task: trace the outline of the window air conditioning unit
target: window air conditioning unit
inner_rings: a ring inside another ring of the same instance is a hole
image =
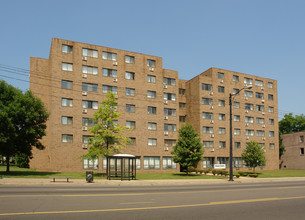
[[[213,110],[215,108],[213,106],[209,106],[211,107],[209,108]]]
[[[214,152],[214,148],[211,148],[211,152]]]
[[[113,82],[118,82],[118,80],[119,79],[115,78],[114,77]]]
[[[87,78],[87,74],[82,74],[82,78],[86,78],[85,79]]]
[[[150,67],[149,70],[152,72],[154,72],[154,67]]]
[[[210,137],[213,138],[214,138],[214,134],[211,134]]]
[[[163,88],[166,89],[167,89],[167,85],[163,85]]]
[[[208,93],[212,96],[213,94],[213,92]]]
[[[118,65],[118,62],[117,61],[113,61],[113,65],[116,66]]]
[[[249,136],[246,136],[246,140],[249,140]]]
[[[264,103],[266,101],[262,99],[262,103]]]
[[[83,62],[84,61],[87,61],[87,57],[82,57]]]
[[[261,87],[262,92],[264,89],[264,87]]]
[[[88,147],[87,144],[82,144],[82,148],[85,149],[89,148]]]
[[[82,129],[83,131],[87,131],[89,129],[85,126],[83,126]]]
[[[266,140],[266,138],[264,137],[261,139]]]
[[[168,132],[166,130],[164,133],[165,136],[168,136]]]
[[[265,112],[262,112],[262,115],[265,115]]]
[[[244,125],[247,127],[250,125],[247,123]]]
[[[82,94],[83,96],[87,96],[87,92],[83,91]]]
[[[264,128],[265,128],[265,124],[261,126],[263,127]]]
[[[220,81],[220,83],[223,83],[224,82],[222,78]]]
[[[248,100],[248,97],[245,97],[245,100]]]
[[[212,120],[211,119],[210,124],[213,124],[214,122],[214,120]]]
[[[164,120],[168,120],[168,116],[164,116]]]
[[[250,111],[246,110],[245,113],[248,113]]]
[[[168,147],[164,147],[164,150],[167,151],[170,149]]]
[[[87,114],[87,109],[83,109],[82,112],[83,114]]]
[[[168,102],[167,100],[166,100],[164,100],[164,104],[166,104],[167,106]]]

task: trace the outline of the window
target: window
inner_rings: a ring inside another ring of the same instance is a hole
[[[255,80],[255,85],[258,86],[263,86],[263,81],[259,80]]]
[[[186,91],[187,90],[179,88],[179,95],[185,95]]]
[[[179,122],[186,122],[186,116],[179,116]]]
[[[235,75],[233,75],[233,81],[235,82],[239,82],[239,76]]]
[[[97,121],[96,123],[93,119],[87,118],[82,118],[82,125],[85,126],[92,126],[97,125]]]
[[[253,110],[253,104],[245,103],[245,110]]]
[[[176,109],[164,108],[164,115],[169,116],[176,116]]]
[[[102,53],[102,57],[103,59],[116,61],[117,59],[117,54],[116,53],[106,52],[103,51]]]
[[[304,136],[303,135],[299,137],[299,142],[302,143],[304,142]]]
[[[82,143],[87,144],[89,143],[89,138],[93,136],[83,135],[82,138]]]
[[[86,74],[88,74],[97,75],[98,73],[98,68],[96,67],[83,65],[82,68],[82,72]]]
[[[103,93],[108,93],[109,91],[115,94],[117,94],[117,88],[118,87],[114,86],[103,85],[102,87]]]
[[[203,129],[203,133],[208,134],[213,134],[213,127],[205,127],[204,125]]]
[[[274,131],[269,131],[269,137],[274,137]]]
[[[240,103],[238,102],[234,102],[233,105],[234,108],[239,109],[240,107]]]
[[[273,88],[273,83],[272,82],[268,82],[268,88]]]
[[[135,105],[127,104],[126,105],[126,112],[130,112],[134,113],[135,111]]]
[[[156,83],[156,77],[152,75],[148,75],[147,78],[147,82],[150,83]]]
[[[226,129],[224,128],[219,128],[219,134],[225,134],[226,133]]]
[[[144,169],[160,169],[160,157],[145,157],[144,155]]]
[[[156,107],[148,106],[148,114],[156,114]]]
[[[242,168],[242,158],[233,157],[232,163],[233,161],[233,167],[236,168]]]
[[[224,93],[224,87],[222,86],[218,86],[218,92],[220,93]]]
[[[213,100],[210,98],[202,98],[202,104],[205,105],[212,105],[213,104]]]
[[[252,130],[246,129],[246,136],[254,136],[254,130]]]
[[[252,85],[253,84],[253,80],[250,78],[246,78],[246,76],[244,79],[244,83],[247,84]]]
[[[73,135],[69,134],[62,134],[62,142],[65,143],[72,143],[73,141]]]
[[[62,80],[61,85],[62,88],[65,89],[72,89],[73,87],[73,82],[72,81]]]
[[[155,99],[156,97],[156,91],[147,91],[147,97],[150,98]]]
[[[276,149],[275,148],[275,144],[274,143],[270,143],[269,145],[269,149],[272,150]]]
[[[264,94],[262,93],[256,92],[256,98],[260,99],[264,99]]]
[[[269,106],[268,109],[269,112],[272,113],[274,112],[274,107]]]
[[[240,120],[240,116],[238,115],[234,115],[234,120],[235,122],[239,122]]]
[[[69,63],[64,63],[63,61],[62,66],[62,70],[67,71],[73,71],[73,64]]]
[[[236,128],[234,130],[234,135],[240,135],[240,129]]]
[[[217,163],[220,164],[225,164],[227,169],[229,166],[229,157],[217,157]]]
[[[165,139],[164,141],[164,145],[167,147],[171,147],[175,146],[176,142],[176,140],[174,139]]]
[[[62,47],[62,51],[63,53],[67,53],[71,54],[73,50],[73,47],[69,45],[64,45],[63,43]]]
[[[304,148],[300,148],[300,155],[304,155]]]
[[[63,116],[62,117],[62,124],[65,125],[72,125],[73,123],[73,117]]]
[[[212,141],[203,141],[203,147],[206,148],[213,148],[214,146],[214,142]]]
[[[156,146],[157,144],[157,139],[155,138],[148,138],[148,145],[151,146]]]
[[[233,89],[233,94],[235,95],[239,95],[239,91],[241,90],[234,88]]]
[[[164,131],[172,131],[170,132],[175,131],[176,131],[176,124],[164,124]]]
[[[212,91],[212,85],[210,84],[206,84],[202,83],[202,90],[208,91]]]
[[[268,94],[268,100],[273,101],[274,97],[273,99],[274,96],[271,94]]]
[[[176,82],[175,84],[176,80],[172,78],[163,78],[163,83],[166,85],[170,85],[175,86]]]
[[[148,122],[148,130],[157,130],[157,123],[152,122]]]
[[[82,51],[82,56],[86,56],[91,57],[98,58],[98,51],[96,50],[83,48]]]
[[[225,100],[218,100],[218,106],[223,107],[225,106]]]
[[[253,92],[251,91],[246,91],[245,89],[244,95],[245,93],[245,97],[249,97],[252,98],[253,96]]]
[[[83,108],[94,109],[98,109],[98,102],[97,101],[93,101],[83,100],[82,102],[82,106]]]
[[[186,103],[179,103],[179,108],[181,109],[185,109],[186,107]]]
[[[125,63],[129,63],[134,64],[135,62],[135,57],[134,56],[130,56],[126,55],[125,58]]]
[[[126,144],[131,145],[136,145],[136,138],[134,137],[129,137],[128,139],[128,143]]]
[[[125,72],[125,79],[131,80],[135,80],[135,73],[133,72]]]
[[[216,158],[212,157],[204,157],[203,162],[203,168],[209,168],[213,169],[214,165],[214,159]]]
[[[234,142],[234,148],[237,149],[241,148],[241,143],[239,142]]]
[[[162,165],[163,169],[176,169],[177,166],[175,162],[174,162],[172,157],[163,157],[162,161]]]
[[[130,129],[135,129],[136,125],[136,122],[134,121],[126,121],[126,127]]]
[[[265,136],[265,131],[261,130],[257,130],[256,132],[256,136],[263,137]]]
[[[202,118],[205,119],[213,119],[213,113],[207,112],[203,112],[202,114]]]
[[[269,119],[269,123],[270,125],[274,125],[274,119]]]
[[[226,142],[224,141],[219,141],[219,148],[226,148]]]
[[[135,96],[135,89],[131,88],[126,88],[126,96]]]
[[[217,77],[218,75],[218,79],[224,79],[224,73],[218,72]]]
[[[248,123],[253,123],[254,121],[254,117],[245,116],[245,122]]]
[[[102,72],[103,76],[109,77],[113,77],[116,78],[117,76],[117,70],[104,68],[103,67]]]
[[[155,60],[147,59],[147,66],[151,67],[155,67],[156,65],[156,61]]]
[[[98,169],[98,159],[96,158],[97,159],[92,159],[84,158],[83,161],[83,169]]]
[[[82,90],[84,91],[97,92],[98,85],[97,84],[83,83],[82,84]]]
[[[219,120],[220,120],[224,121],[225,119],[225,114],[219,114]]]
[[[256,121],[256,123],[259,124],[265,124],[265,119],[263,118],[258,118],[257,116]]]
[[[170,93],[164,93],[164,97],[163,95],[164,99],[164,100],[168,100],[175,101],[176,99],[176,94]]]
[[[62,106],[67,107],[72,107],[73,105],[73,99],[66,98],[62,98]]]

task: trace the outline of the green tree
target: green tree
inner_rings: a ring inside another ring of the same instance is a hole
[[[29,168],[29,163],[30,161],[28,155],[23,153],[19,153],[21,154],[17,154],[15,158],[15,162],[17,167],[24,168]]]
[[[175,163],[179,163],[181,167],[185,167],[187,175],[188,175],[189,166],[190,167],[197,167],[198,162],[202,161],[203,159],[202,154],[203,156],[204,151],[203,149],[203,145],[200,138],[198,134],[195,130],[192,125],[188,124],[184,125],[183,125],[179,131],[179,138],[177,144],[173,147],[173,151],[170,153],[174,155],[173,159]]]
[[[292,116],[294,115],[291,113],[284,115],[284,118],[279,121],[279,133],[281,134],[285,134],[302,131],[305,131],[305,116],[304,114]]]
[[[254,168],[253,169],[253,173],[255,173],[255,168],[258,166],[264,166],[266,162],[264,150],[262,146],[255,141],[252,141],[248,143],[247,142],[246,149],[244,149],[241,155],[243,160],[244,160],[246,166]]]
[[[82,156],[82,158],[94,159],[99,157],[99,156],[103,157],[107,157],[120,152],[121,149],[128,144],[129,138],[124,137],[124,134],[127,129],[125,126],[119,126],[117,123],[118,118],[122,114],[117,111],[116,95],[111,92],[107,92],[107,98],[101,102],[101,107],[95,112],[93,120],[97,124],[88,130],[95,136],[89,138],[89,149],[87,153]]]
[[[45,128],[46,130],[46,122],[49,115],[40,99],[34,96],[31,91],[27,91],[24,93],[20,90],[15,88],[4,81],[0,81],[0,154],[8,158],[20,154],[26,154],[30,159],[32,156],[32,147],[36,147],[38,149],[44,149],[44,147],[39,140],[46,135]],[[9,158],[6,162],[7,167],[6,172],[9,173]]]
[[[286,150],[285,147],[282,143],[282,139],[283,138],[279,137],[279,158],[280,160],[282,156]]]

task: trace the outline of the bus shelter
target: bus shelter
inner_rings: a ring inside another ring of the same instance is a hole
[[[136,158],[134,155],[126,154],[115,154],[115,155],[107,157],[107,178],[108,180],[115,179],[127,180],[127,178],[130,182],[130,179],[135,180],[136,178]]]

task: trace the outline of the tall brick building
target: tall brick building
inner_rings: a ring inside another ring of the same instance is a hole
[[[162,65],[162,58],[144,54],[54,38],[52,42],[49,59],[31,57],[30,64],[30,88],[34,94],[41,98],[50,112],[50,117],[47,123],[47,136],[43,138],[43,142],[46,147],[44,151],[34,150],[34,157],[31,161],[31,167],[41,170],[64,171],[82,171],[86,169],[95,169],[99,171],[104,171],[106,161],[102,158],[92,161],[79,159],[87,150],[87,139],[90,134],[88,129],[92,124],[91,118],[108,91],[116,93],[118,97],[118,111],[122,113],[118,121],[119,125],[133,127],[126,134],[133,142],[122,152],[137,155],[137,166],[138,172],[152,172],[179,171],[179,166],[173,163],[171,153],[173,146],[178,138],[178,130],[185,123],[191,123],[199,133],[205,148],[204,161],[198,165],[202,168],[210,167],[218,163],[229,164],[229,94],[243,88],[247,85],[253,85],[252,89],[243,91],[234,97],[233,114],[233,129],[234,167],[239,169],[244,168],[241,158],[241,153],[248,141],[255,140],[265,146],[267,161],[266,165],[263,169],[278,169],[279,163],[278,154],[278,124],[277,81],[251,75],[215,68],[211,68],[190,80],[179,80],[177,71],[164,69]]]

